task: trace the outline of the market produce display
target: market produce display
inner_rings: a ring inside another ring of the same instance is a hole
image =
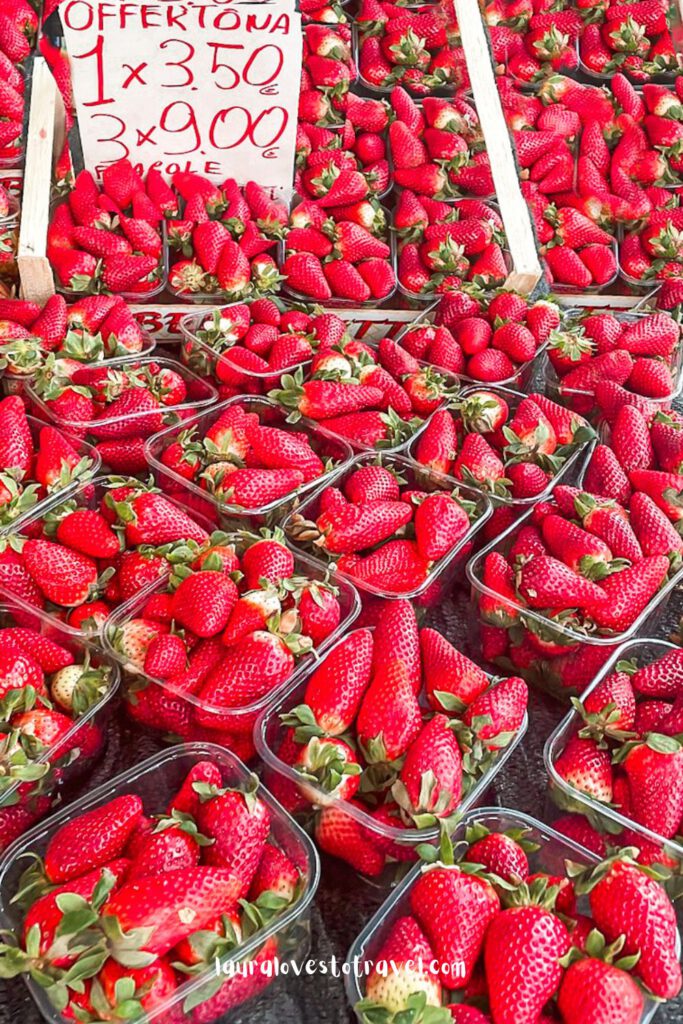
[[[683,0],[272,0],[266,5],[60,3],[56,0],[0,2],[0,1023],[86,1024],[274,1024],[641,1024],[677,1022],[681,1011],[680,881],[683,864]]]

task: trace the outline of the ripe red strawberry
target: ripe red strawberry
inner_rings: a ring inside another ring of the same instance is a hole
[[[270,811],[253,789],[248,792],[228,789],[216,789],[199,783],[200,804],[197,813],[197,822],[202,833],[216,842],[204,849],[204,862],[219,868],[227,868],[239,882],[238,895],[244,895],[248,890],[260,861],[270,828]]]
[[[683,517],[683,508],[679,504],[679,496],[683,488],[683,477],[673,473],[668,473],[652,470],[637,469],[631,472],[628,476],[634,489],[642,491],[649,495],[661,510],[674,522]]]
[[[345,572],[361,584],[365,584],[370,589],[379,590],[399,596],[409,594],[424,584],[429,572],[429,564],[420,556],[414,540],[389,540],[364,558],[359,558],[355,555],[342,555],[337,562],[338,571]]]
[[[160,494],[141,490],[136,490],[124,497],[120,512],[115,494],[111,493],[105,498],[105,506],[114,510],[126,524],[125,533],[127,544],[133,546],[141,544],[162,545],[180,540],[193,540],[202,545],[208,538],[206,531],[189,516],[183,509]]]
[[[66,882],[107,863],[122,853],[142,813],[142,803],[138,796],[124,795],[81,815],[61,827],[50,839],[45,854],[45,871],[49,880],[54,883]]]
[[[451,814],[460,801],[462,790],[462,757],[458,743],[449,727],[447,716],[438,713],[423,728],[409,748],[397,782],[392,788],[392,793],[407,820],[412,819],[418,827],[433,823],[434,818],[446,817]],[[427,773],[431,785],[425,790],[424,780]]]
[[[602,589],[576,573],[557,559],[547,556],[536,556],[522,566],[518,588],[520,593],[528,605],[533,608],[574,607],[593,610],[602,606],[606,599]]]
[[[154,638],[147,649],[144,664],[145,673],[155,679],[170,679],[185,669],[187,662],[187,651],[184,641],[176,634],[164,634]]]
[[[331,651],[309,680],[303,702],[311,711],[318,727],[330,736],[338,736],[347,731],[356,717],[364,694],[370,682],[373,649],[372,636],[368,630],[363,629],[354,631]]]
[[[523,679],[516,677],[509,677],[501,681],[476,698],[466,710],[463,720],[472,730],[478,740],[482,741],[487,749],[495,751],[508,745],[518,732],[523,722],[528,700],[528,688]]]
[[[411,744],[419,734],[422,726],[422,715],[412,683],[403,661],[392,660],[378,669],[363,697],[356,725],[357,737],[366,759],[370,764],[389,762],[403,756]]]
[[[411,507],[405,502],[376,501],[366,505],[347,505],[324,512],[317,518],[316,525],[321,537],[321,547],[331,553],[354,553],[373,546],[391,537],[411,520],[413,515]]]
[[[627,742],[617,755],[628,778],[630,801],[630,815],[639,823],[669,839],[676,833],[683,811],[680,782],[683,771],[683,751],[679,743],[672,737],[651,733],[642,741]]]
[[[555,763],[555,770],[568,784],[601,803],[610,803],[612,799],[612,772],[609,752],[599,747],[595,741],[574,736],[570,739],[562,753]]]
[[[436,960],[441,965],[440,978],[449,989],[466,987],[471,978],[483,947],[487,930],[500,910],[500,901],[491,883],[475,874],[466,873],[457,867],[434,867],[425,871],[412,888],[410,894],[411,910],[425,931],[434,950]],[[462,964],[461,973],[455,979],[449,968],[454,963]]]
[[[458,712],[463,710],[485,691],[489,685],[489,679],[481,669],[455,648],[439,633],[433,629],[423,628],[420,632],[420,645],[422,657],[425,688],[430,705],[437,711]]]
[[[435,561],[447,555],[462,539],[470,528],[469,517],[464,509],[453,496],[447,493],[433,493],[424,499],[417,507],[414,519],[415,536],[419,553],[429,561]]]
[[[667,654],[640,668],[632,675],[631,682],[635,691],[642,696],[666,698],[672,699],[678,696],[683,686],[683,652],[679,650],[672,650]]]
[[[654,426],[653,430],[653,440],[651,441],[647,423],[641,412],[635,406],[625,405],[618,412],[612,425],[610,437],[610,445],[619,463],[627,474],[634,469],[649,469],[654,467],[653,445],[654,441]]]
[[[18,396],[12,395],[3,399],[0,403],[0,460],[5,469],[16,469],[22,475],[29,474],[34,448],[30,427],[26,419],[26,412],[24,404]]]
[[[654,994],[664,999],[674,998],[681,989],[681,969],[675,951],[676,914],[663,887],[637,866],[617,857],[609,863],[608,869],[590,891],[590,905],[595,924],[609,942],[624,936],[623,954],[628,955],[640,954],[633,972]]]
[[[657,591],[667,578],[670,564],[667,556],[651,556],[643,559],[631,567],[607,577],[602,583],[602,589],[608,598],[590,609],[589,614],[600,628],[612,630],[617,633],[631,626],[655,595]]]
[[[231,910],[239,897],[241,883],[239,878],[230,871],[218,868],[198,866],[176,870],[126,883],[112,894],[103,908],[103,914],[117,918],[124,933],[134,929],[148,929],[151,933],[144,943],[143,949],[160,957],[189,935],[208,926],[222,913]],[[188,906],[192,908],[192,914],[182,913]]]
[[[315,826],[315,837],[317,845],[326,853],[341,858],[362,874],[372,877],[380,876],[385,864],[385,855],[371,842],[366,829],[344,809],[343,805],[333,805],[322,809]],[[351,800],[349,804],[363,811],[363,805]]]
[[[399,660],[405,668],[414,691],[419,692],[421,684],[421,666],[420,643],[416,614],[410,601],[395,600],[382,603],[378,621],[375,626],[373,637],[373,674],[377,672],[392,659]]]
[[[631,524],[641,546],[644,556],[665,555],[672,557],[683,553],[683,539],[665,515],[648,495],[638,491],[633,495],[630,505]]]
[[[59,520],[56,531],[56,537],[61,544],[94,558],[111,558],[119,554],[120,544],[118,536],[111,528],[104,517],[99,512],[88,509],[76,509]]]
[[[487,872],[512,883],[526,880],[529,875],[529,863],[524,847],[524,839],[522,835],[519,840],[503,832],[489,832],[484,825],[475,825],[467,829],[467,839],[470,845],[463,858],[465,862],[482,865]]]
[[[97,565],[92,559],[80,553],[43,539],[32,539],[25,542],[22,553],[25,567],[33,580],[45,597],[59,605],[68,607],[80,604],[87,600],[96,587],[98,575]]]
[[[593,494],[613,499],[627,506],[631,492],[631,487],[627,476],[611,448],[606,445],[597,445],[593,452],[590,462],[583,481],[586,490]]]
[[[615,965],[591,957],[573,962],[563,978],[558,995],[558,1004],[563,1020],[570,1024],[576,1024],[580,1021],[589,1024],[637,1024],[643,1014],[644,1000],[642,992],[629,973]]]

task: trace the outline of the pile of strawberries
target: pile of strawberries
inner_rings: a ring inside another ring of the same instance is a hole
[[[562,734],[551,746],[552,781],[550,790],[555,803],[564,810],[588,816],[583,829],[594,829],[593,846],[606,843],[603,832],[608,831],[611,846],[638,847],[637,860],[646,865],[657,863],[675,871],[680,861],[667,853],[666,844],[652,841],[651,832],[667,841],[681,834],[683,811],[679,781],[683,772],[683,748],[675,737],[681,733],[681,709],[683,705],[683,650],[664,643],[632,641],[620,657],[574,704],[575,709],[561,728]],[[612,818],[613,810],[629,823]]]
[[[468,87],[470,83],[463,49],[460,45],[455,14],[452,3],[426,4],[408,9],[384,0],[361,0],[355,19],[358,32],[358,65],[361,84],[374,90],[389,93],[399,83],[417,95],[425,95],[436,89],[457,90]]]
[[[450,847],[413,877],[388,918],[383,919],[362,951],[363,998],[355,1008],[364,1024],[385,1018],[380,1014],[412,1015],[422,1009],[429,1024],[501,1024],[517,1020],[574,1024],[583,1021],[637,1023],[656,1006],[651,1000],[675,998],[682,986],[677,950],[676,911],[660,882],[625,853],[599,860],[576,846],[563,843],[532,820],[507,811],[500,815],[473,814],[457,848],[457,862]]]
[[[128,712],[136,722],[185,740],[209,740],[234,750],[245,762],[255,756],[251,733],[261,708],[292,676],[300,660],[311,650],[323,649],[347,619],[346,599],[340,590],[295,557],[274,532],[263,536],[214,534],[190,564],[181,564],[150,592],[150,587],[113,619],[107,629],[107,649],[123,663],[130,678],[126,696]]]
[[[8,372],[17,377],[31,376],[44,365],[45,357],[51,353],[66,366],[75,367],[75,363],[89,363],[135,355],[151,349],[152,342],[135,319],[131,310],[120,296],[99,295],[85,296],[68,307],[63,295],[57,294],[50,297],[42,308],[38,303],[17,299],[0,300],[0,356]]]
[[[472,390],[464,392],[461,400],[435,413],[412,447],[414,459],[433,472],[447,474],[490,495],[498,502],[528,502],[546,493],[568,462],[595,434],[583,418],[538,393],[526,396],[506,389]]]
[[[171,264],[168,284],[175,295],[192,300],[193,296],[210,295],[232,300],[241,300],[250,295],[278,291],[280,278],[272,252],[283,234],[287,221],[287,206],[256,183],[250,181],[242,188],[233,178],[228,178],[219,186],[196,173],[179,171],[172,178],[175,209],[168,224],[168,238],[170,249],[180,257]],[[182,207],[175,197],[175,192],[183,199]]]
[[[289,426],[282,408],[268,399],[251,400],[246,397],[231,399],[150,441],[146,452],[158,471],[158,478],[165,491],[183,497],[189,489],[196,494],[201,490],[222,512],[253,511],[277,504],[278,515],[284,514],[284,499],[294,500],[351,456],[350,448],[323,431],[302,423]]]
[[[453,204],[421,197],[409,191],[402,191],[396,213],[396,230],[399,238],[398,257],[398,279],[402,292],[410,298],[428,298],[451,291],[458,291],[464,281],[483,289],[494,288],[504,283],[508,270],[503,248],[504,236],[502,220],[494,208],[479,200],[462,199]]]
[[[348,341],[347,326],[334,312],[322,313],[316,307],[290,303],[274,298],[265,297],[246,303],[239,303],[208,311],[204,314],[190,314],[180,323],[185,339],[181,351],[182,361],[201,377],[212,376],[222,399],[242,394],[263,394],[278,384],[282,375],[310,362],[315,352],[329,350]]]
[[[27,416],[25,405],[19,397],[12,395],[0,400],[0,525],[6,526],[48,498],[74,487],[79,481],[95,475],[100,465],[100,459],[92,447],[66,432]]]
[[[493,773],[502,750],[518,739],[524,729],[528,692],[523,679],[511,678],[494,682],[434,629],[419,628],[413,607],[408,601],[379,602],[374,629],[362,628],[351,632],[330,651],[308,679],[268,712],[281,720],[275,749],[266,760],[275,771],[272,788],[290,810],[303,814],[311,803],[318,808],[314,832],[319,846],[371,878],[381,875],[386,866],[417,859],[415,829],[427,829],[454,815],[476,786]]]
[[[115,471],[137,473],[145,470],[144,440],[167,424],[188,417],[193,410],[210,404],[216,397],[215,389],[173,361],[152,359],[90,366],[66,359],[54,360],[50,357],[32,378],[26,393],[29,408],[39,417],[54,422],[78,437],[94,442],[103,462]]]
[[[457,379],[417,360],[390,338],[385,336],[375,348],[359,339],[345,340],[315,355],[309,368],[300,367],[294,374],[283,376],[280,387],[271,391],[268,395],[290,411],[288,419],[293,423],[302,416],[318,422],[327,430],[345,439],[357,450],[396,448],[403,445],[435,410],[460,390]]]
[[[184,561],[192,564],[209,541],[209,532],[191,517],[179,503],[134,480],[127,482],[118,477],[98,477],[51,506],[48,513],[21,525],[21,532],[6,532],[0,541],[0,587],[31,606],[48,611],[51,616],[66,622],[73,632],[97,633],[114,607],[136,596],[140,590],[170,572],[170,565]]]
[[[399,337],[400,345],[414,357],[475,381],[485,383],[503,383],[524,388],[532,371],[531,364],[536,355],[540,354],[552,333],[561,323],[559,308],[550,299],[530,302],[528,298],[508,290],[483,292],[478,287],[466,286],[459,290],[446,292],[434,312],[410,325]]]
[[[475,108],[467,98],[455,97],[451,100],[427,95],[420,103],[416,103],[402,87],[395,87],[390,98],[395,117],[388,130],[396,185],[435,200],[443,200],[459,195],[489,198],[494,196],[495,190],[489,160]]]
[[[104,292],[128,296],[142,301],[159,292],[166,282],[163,220],[174,215],[176,205],[175,196],[158,171],[150,170],[144,179],[125,158],[105,168],[100,186],[88,171],[79,172],[65,200],[55,208],[48,230],[47,254],[61,289],[67,292]]]
[[[594,9],[582,9],[578,11],[562,0],[551,8],[541,0],[490,0],[484,7],[484,18],[487,25],[496,64],[516,81],[525,86],[537,83],[552,72],[571,72],[578,67],[577,41],[585,27],[582,15],[592,14]]]
[[[469,567],[481,625],[481,640],[484,657],[494,663],[512,666],[547,689],[581,688],[581,673],[564,672],[564,664],[546,670],[546,664],[567,655],[593,666],[602,664],[612,636],[617,642],[656,601],[660,590],[676,572],[683,549],[683,540],[664,511],[647,492],[639,491],[632,495],[628,511],[615,501],[565,485],[557,485],[550,500],[537,504],[528,516]]]
[[[352,54],[352,32],[348,25],[331,26],[323,24],[310,23],[303,28],[303,53],[298,115],[301,122],[323,127],[328,124],[338,124],[343,118],[344,101],[350,86],[356,81],[357,71]]]
[[[384,100],[361,97],[349,91],[340,99],[335,99],[336,106],[331,111],[327,100],[318,93],[314,94],[315,109],[311,109],[298,125],[297,134],[294,184],[296,192],[304,198],[324,198],[343,171],[359,173],[345,173],[336,189],[351,190],[350,202],[360,202],[365,198],[382,197],[390,190],[391,182],[386,136],[389,119],[389,106]],[[341,125],[327,126],[330,119],[342,119]],[[358,175],[365,180],[365,191]]]
[[[4,849],[51,808],[50,795],[57,786],[73,779],[91,767],[106,744],[108,724],[104,717],[105,706],[113,696],[117,681],[112,665],[91,654],[60,631],[16,609],[11,605],[3,610],[0,632],[0,663],[2,667],[2,682],[0,686],[0,767],[0,849]]]
[[[223,774],[214,760],[197,760],[180,786],[172,794],[164,767],[144,773],[150,785],[143,798],[130,788],[111,799],[104,786],[86,811],[52,829],[34,873],[34,883],[14,932],[0,948],[3,976],[49,979],[47,998],[66,1016],[104,1020],[111,1016],[164,1013],[175,998],[184,1006],[183,1019],[197,1024],[215,1019],[267,987],[274,979],[280,939],[272,933],[252,954],[256,970],[228,977],[217,974],[212,985],[191,992],[193,980],[248,939],[251,947],[258,934],[299,899],[307,886],[306,867],[293,861],[278,845],[277,810],[261,796],[256,778],[226,787]],[[81,915],[67,910],[77,900]],[[59,953],[64,942],[73,953]]]
[[[365,178],[357,171],[334,168],[337,172],[327,193],[316,201],[302,200],[292,208],[285,242],[285,256],[281,269],[285,279],[285,291],[293,298],[358,306],[370,302],[375,304],[387,298],[394,292],[396,285],[387,215],[383,208],[364,200],[367,192]]]
[[[329,485],[319,490],[286,520],[284,528],[289,538],[309,551],[322,556],[362,589],[401,597],[423,592],[427,584],[430,603],[445,589],[441,571],[453,567],[453,555],[459,552],[461,558],[472,546],[470,539],[474,527],[487,516],[488,507],[473,500],[473,492],[455,487],[455,482],[439,475],[428,478],[411,461],[399,456],[362,455],[335,477]]]
[[[25,87],[23,68],[24,63],[31,53],[38,29],[38,16],[28,0],[12,0],[0,14],[0,69],[2,80],[0,91],[0,166],[16,166],[20,163],[23,146],[22,134],[23,130]]]
[[[633,317],[608,312],[586,313],[567,320],[550,337],[547,351],[551,365],[560,381],[550,381],[560,400],[571,409],[589,416],[598,414],[609,418],[625,404],[639,404],[639,398],[644,399],[643,406],[661,407],[665,400],[671,400],[679,391],[681,332],[680,324],[665,311]]]
[[[633,7],[629,2],[609,1],[594,7],[585,6],[581,12],[587,23],[580,37],[579,53],[583,67],[593,74],[608,78],[616,70],[622,70],[635,82],[646,83],[652,78],[667,75],[680,75],[683,70],[683,61],[680,50],[680,28],[676,27],[668,0],[656,0]],[[673,32],[678,33],[679,38],[674,39]]]

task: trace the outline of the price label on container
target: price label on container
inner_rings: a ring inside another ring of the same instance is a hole
[[[255,3],[197,2],[139,2],[62,0],[60,14],[72,69],[74,94],[86,168],[98,176],[104,167],[125,156],[144,171],[154,166],[169,178],[176,170],[192,170],[219,182],[228,176],[274,187],[292,187],[302,46],[301,17],[290,0]]]

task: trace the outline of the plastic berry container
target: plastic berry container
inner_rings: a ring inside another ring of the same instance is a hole
[[[60,430],[61,434],[72,446],[78,454],[82,468],[78,476],[63,486],[56,485],[52,491],[29,508],[12,518],[10,514],[6,519],[4,514],[0,519],[0,535],[9,532],[21,532],[22,524],[27,520],[40,516],[43,510],[57,498],[63,499],[87,481],[95,477],[100,472],[102,461],[99,452],[90,444],[76,437],[67,430]],[[37,451],[40,433],[46,423],[28,414],[27,419],[33,439],[34,445]],[[33,482],[29,477],[22,481],[22,485],[29,485]],[[4,506],[3,513],[11,506]]]
[[[595,405],[595,396],[592,390],[564,387],[549,358],[545,367],[545,380],[548,397],[589,418],[595,418],[598,414]],[[668,395],[658,398],[647,397],[646,402],[653,407],[667,411],[683,389],[683,336],[675,349],[670,367],[675,389]],[[651,314],[650,309],[635,313],[608,310],[616,319],[627,324],[636,322]],[[571,330],[573,320],[578,320],[591,311],[584,309],[573,309],[566,312],[561,330]]]
[[[58,793],[81,776],[95,764],[106,748],[109,732],[109,723],[119,691],[120,674],[118,666],[102,652],[80,639],[60,623],[36,609],[30,609],[4,593],[0,600],[0,629],[19,626],[30,629],[41,636],[50,638],[73,654],[76,663],[87,657],[91,666],[106,669],[104,676],[105,689],[81,715],[73,718],[73,725],[60,738],[30,757],[30,763],[44,767],[45,773],[32,784],[20,781],[9,782],[0,791],[0,849],[4,849],[14,838],[46,814]],[[3,743],[9,740],[11,726],[6,720],[3,724]],[[25,822],[17,813],[25,810]],[[3,754],[0,759],[11,769]],[[56,704],[56,710],[66,713]],[[39,700],[35,706],[41,708]]]
[[[124,697],[130,704],[136,700],[135,693],[147,686],[158,687],[183,707],[183,714],[187,716],[190,738],[204,739],[209,734],[216,732],[216,741],[224,743],[231,737],[242,746],[246,739],[250,745],[253,726],[261,712],[269,706],[285,688],[293,686],[350,627],[360,613],[361,603],[357,589],[344,579],[329,580],[325,567],[303,554],[296,553],[294,559],[294,575],[313,581],[328,581],[336,587],[341,610],[339,624],[322,643],[300,657],[291,676],[281,685],[251,703],[228,708],[202,700],[197,695],[175,687],[170,681],[153,678],[133,667],[117,646],[117,634],[130,620],[138,617],[150,596],[167,592],[167,580],[163,578],[153,584],[142,589],[135,597],[124,603],[109,616],[103,629],[103,644],[108,656],[121,665],[124,679]],[[223,535],[221,543],[234,545],[239,554],[259,538],[244,532]],[[158,728],[168,734],[168,727],[161,721]],[[195,721],[198,711],[206,725]],[[215,729],[207,723],[215,717]]]
[[[494,387],[505,387],[525,393],[533,389],[535,378],[542,376],[545,364],[545,354],[547,347],[547,341],[539,345],[533,358],[524,363],[518,365],[513,375],[494,383]],[[412,331],[424,326],[439,324],[439,301],[436,301],[415,319],[403,327],[396,336],[395,340],[398,344],[402,344],[403,339]],[[466,387],[489,388],[489,382],[480,381],[461,373],[457,377]]]
[[[166,221],[160,223],[159,227],[162,237],[162,249],[157,268],[158,280],[149,290],[125,291],[114,293],[129,303],[137,305],[147,303],[159,296],[168,287],[169,267],[169,250]],[[66,299],[70,303],[74,303],[85,294],[112,294],[105,289],[101,287],[101,282],[95,282],[95,287],[84,293],[62,286],[56,278],[56,288]],[[64,202],[69,202],[66,198],[53,198],[50,207],[50,223],[57,208]],[[98,178],[97,183],[98,187],[102,190],[102,181]]]
[[[606,841],[612,846],[637,846],[639,838],[649,847],[658,846],[666,856],[676,861],[683,869],[683,844],[679,838],[665,838],[609,805],[597,801],[584,792],[573,787],[558,773],[555,766],[570,739],[575,736],[584,723],[578,711],[574,709],[565,716],[547,740],[544,747],[545,770],[548,776],[547,811],[551,820],[568,813],[584,815],[590,825],[598,831],[605,834]],[[582,704],[605,678],[617,670],[620,661],[633,661],[638,668],[657,660],[672,651],[681,649],[665,640],[645,639],[633,639],[619,647],[610,657],[581,696]],[[620,836],[626,829],[630,834],[621,841]]]
[[[145,455],[159,485],[165,493],[178,496],[181,500],[191,493],[198,508],[206,505],[207,514],[212,517],[217,514],[219,525],[224,528],[235,528],[246,522],[253,527],[266,525],[280,519],[298,505],[302,496],[321,485],[331,474],[351,460],[353,452],[348,444],[313,421],[303,418],[295,424],[288,423],[285,410],[277,403],[265,397],[246,395],[231,398],[185,420],[181,424],[168,427],[148,439],[145,445]],[[256,413],[262,426],[270,426],[289,433],[305,434],[312,448],[327,467],[322,475],[300,485],[288,494],[273,501],[248,508],[224,500],[190,480],[185,479],[163,463],[164,452],[177,441],[182,433],[194,431],[200,439],[223,413],[237,404],[248,413]]]
[[[195,411],[212,405],[217,399],[217,393],[213,385],[179,363],[171,359],[163,358],[144,358],[132,363],[128,362],[121,364],[117,361],[113,361],[109,364],[110,370],[116,370],[120,365],[122,370],[142,368],[151,364],[160,368],[171,370],[183,377],[187,390],[186,400],[174,406],[158,406],[165,423],[175,423],[181,421]],[[36,392],[32,384],[28,383],[25,390],[27,404],[32,412],[40,418],[58,425],[86,437],[94,435],[103,428],[111,428],[119,421],[114,417],[102,417],[95,420],[83,421],[64,419],[53,412]],[[141,424],[141,436],[148,436],[143,422],[149,418],[149,411],[129,414],[128,419],[132,421],[139,420]]]
[[[282,522],[282,527],[293,549],[302,551],[302,543],[292,538],[298,520],[315,521],[319,514],[320,497],[327,487],[343,488],[349,477],[361,467],[377,465],[391,470],[405,481],[402,485],[406,490],[457,491],[458,495],[473,506],[469,530],[447,554],[435,562],[423,581],[417,586],[404,592],[386,590],[363,581],[350,574],[337,569],[334,556],[321,553],[314,559],[318,565],[334,572],[334,579],[345,578],[360,590],[380,598],[414,600],[422,606],[432,606],[447,592],[463,567],[464,561],[472,551],[479,531],[492,513],[491,503],[484,494],[446,475],[428,473],[417,463],[403,455],[381,453],[356,455],[353,460],[328,478],[325,485],[319,488]]]
[[[539,846],[537,850],[528,854],[531,872],[543,871],[555,876],[567,861],[588,867],[596,865],[601,861],[596,855],[539,821],[517,810],[495,807],[480,807],[465,814],[451,835],[457,853],[457,843],[464,841],[467,829],[477,825],[483,826],[490,831],[525,830],[525,839]],[[365,982],[393,926],[400,917],[410,914],[410,893],[424,869],[419,864],[408,874],[400,885],[393,891],[355,939],[348,953],[344,972],[347,997],[351,1006],[355,1008],[365,995]],[[650,1024],[661,1003],[647,999],[640,1024]],[[588,899],[583,896],[578,905],[579,912],[586,912]],[[358,1024],[366,1024],[366,1020],[356,1011]],[[681,946],[678,938],[677,949]]]
[[[157,343],[155,338],[147,331],[143,329],[143,345],[139,352],[121,352],[103,359],[97,359],[92,361],[80,360],[83,366],[95,366],[99,368],[112,366],[117,367],[124,364],[135,362],[150,356],[154,352]],[[8,368],[3,371],[1,384],[3,392],[7,394],[23,393],[26,384],[30,382],[34,372],[23,374],[13,372]],[[71,359],[75,357],[59,351],[55,353],[57,358]]]
[[[554,487],[561,483],[568,484],[576,483],[582,474],[595,441],[587,439],[573,446],[574,450],[570,453],[560,468],[552,477],[543,491],[533,497],[519,498],[509,496],[493,495],[482,487],[482,492],[487,495],[494,509],[504,506],[511,507],[521,513],[532,506],[549,498]],[[469,396],[484,392],[500,396],[505,401],[513,415],[520,403],[528,395],[521,392],[497,385],[482,384],[476,387],[466,387],[459,397],[464,401]],[[418,463],[419,436],[411,442],[407,455]],[[459,409],[457,405],[452,408],[452,416],[457,426],[461,426],[461,419]],[[470,485],[476,487],[474,483]]]
[[[264,781],[276,792],[291,795],[298,809],[296,816],[308,825],[316,807],[334,807],[343,811],[361,827],[370,843],[376,842],[382,851],[393,845],[403,853],[400,861],[388,854],[384,870],[379,876],[360,876],[374,885],[385,888],[394,884],[405,872],[405,861],[417,859],[416,847],[424,843],[437,844],[440,831],[438,824],[424,828],[408,829],[392,826],[378,820],[356,802],[349,802],[326,792],[316,781],[308,778],[302,783],[302,775],[280,758],[279,753],[287,734],[287,728],[282,724],[280,716],[289,712],[303,703],[310,675],[318,666],[309,666],[305,674],[292,684],[261,714],[254,731],[254,739],[258,755],[264,766]],[[528,716],[526,712],[522,724],[510,743],[498,752],[487,771],[471,786],[453,813],[459,817],[483,802],[491,787],[522,739],[528,727]],[[346,638],[340,636],[334,646],[339,646]],[[327,658],[334,648],[330,648],[326,654]],[[489,676],[492,683],[496,678]]]
[[[504,556],[515,541],[521,529],[530,523],[534,513],[533,508],[472,557],[466,567],[475,619],[479,626],[487,625],[481,617],[481,602],[490,599],[501,601],[515,611],[521,613],[514,627],[522,640],[531,631],[542,637],[546,645],[544,653],[539,652],[528,664],[514,666],[514,671],[535,686],[565,701],[575,694],[575,688],[558,686],[553,678],[553,663],[564,655],[586,654],[592,650],[597,660],[602,650],[605,662],[615,647],[637,636],[655,632],[673,592],[683,579],[683,567],[673,573],[640,613],[628,629],[618,633],[582,632],[552,620],[537,611],[508,598],[504,598],[483,583],[483,569],[487,556],[494,551]],[[508,668],[508,658],[501,654],[501,660],[495,663]]]
[[[392,269],[394,278],[394,285],[389,293],[381,298],[372,297],[364,301],[332,295],[329,299],[316,299],[311,296],[297,291],[288,285],[286,277],[282,285],[282,292],[290,302],[298,305],[303,303],[309,305],[313,303],[328,311],[332,311],[344,309],[374,309],[383,308],[389,304],[399,290],[397,264],[397,246],[396,235],[392,227],[393,220],[391,213],[386,207],[382,206],[385,218],[385,236],[381,239],[390,247],[390,254],[388,260]],[[287,237],[278,246],[278,264],[282,267],[285,257]],[[296,194],[292,199],[290,209],[292,212],[303,199]]]
[[[127,485],[140,486],[139,481],[133,478],[111,475],[101,475],[82,483],[69,493],[58,495],[43,503],[40,509],[30,511],[18,522],[12,523],[0,536],[9,539],[18,536],[42,539],[45,518],[51,513],[59,512],[64,505],[71,511],[82,509],[99,510],[102,501],[111,489]],[[73,639],[91,643],[101,648],[100,636],[102,627],[74,627],[63,619],[66,608],[52,604],[46,599],[43,615]],[[192,507],[190,502],[181,500],[176,496],[165,495],[166,500],[181,509],[206,531],[209,537],[217,525],[199,511]],[[10,599],[28,613],[36,610],[34,606],[17,597],[0,584],[0,600]],[[127,546],[122,550],[136,550]],[[169,562],[168,573],[173,570]]]
[[[208,342],[199,338],[197,333],[207,319],[217,312],[228,311],[236,306],[243,306],[250,303],[240,301],[221,306],[214,305],[183,316],[179,323],[182,339],[180,347],[180,358],[183,364],[203,379],[212,381],[215,385],[219,385],[221,380],[216,368],[222,365],[228,373],[237,373],[242,380],[239,390],[251,394],[265,394],[272,388],[276,386],[282,375],[293,371],[299,366],[306,366],[311,361],[297,362],[281,369],[264,372],[245,369],[234,362],[230,357],[231,348],[222,353],[217,353]],[[301,308],[301,304],[283,300],[275,296],[267,296],[285,312]],[[306,302],[306,309],[312,309],[310,297]]]
[[[239,966],[257,956],[266,946],[286,963],[303,964],[310,945],[310,921],[311,905],[319,882],[320,868],[316,850],[309,838],[263,786],[258,786],[258,796],[266,805],[270,814],[270,839],[294,863],[300,874],[300,891],[294,902],[209,967],[180,984],[170,997],[144,1016],[150,1024],[170,1020],[190,1024],[205,1024],[222,1017],[226,1010],[241,1003],[230,990],[231,983],[240,981]],[[13,844],[0,863],[0,920],[4,929],[17,934],[22,924],[22,909],[13,899],[26,864],[26,854],[43,854],[51,837],[58,829],[78,816],[125,794],[135,794],[142,798],[145,814],[164,812],[192,767],[201,761],[209,760],[219,769],[224,786],[245,790],[254,777],[237,758],[228,751],[209,743],[193,743],[162,751],[85,795]],[[44,989],[32,979],[26,977],[25,982],[36,1006],[48,1024],[68,1024],[70,1018],[56,1009]],[[225,987],[216,992],[213,983],[218,969],[226,975]],[[200,991],[208,982],[208,996],[202,1001]],[[229,977],[231,966],[234,977]]]

